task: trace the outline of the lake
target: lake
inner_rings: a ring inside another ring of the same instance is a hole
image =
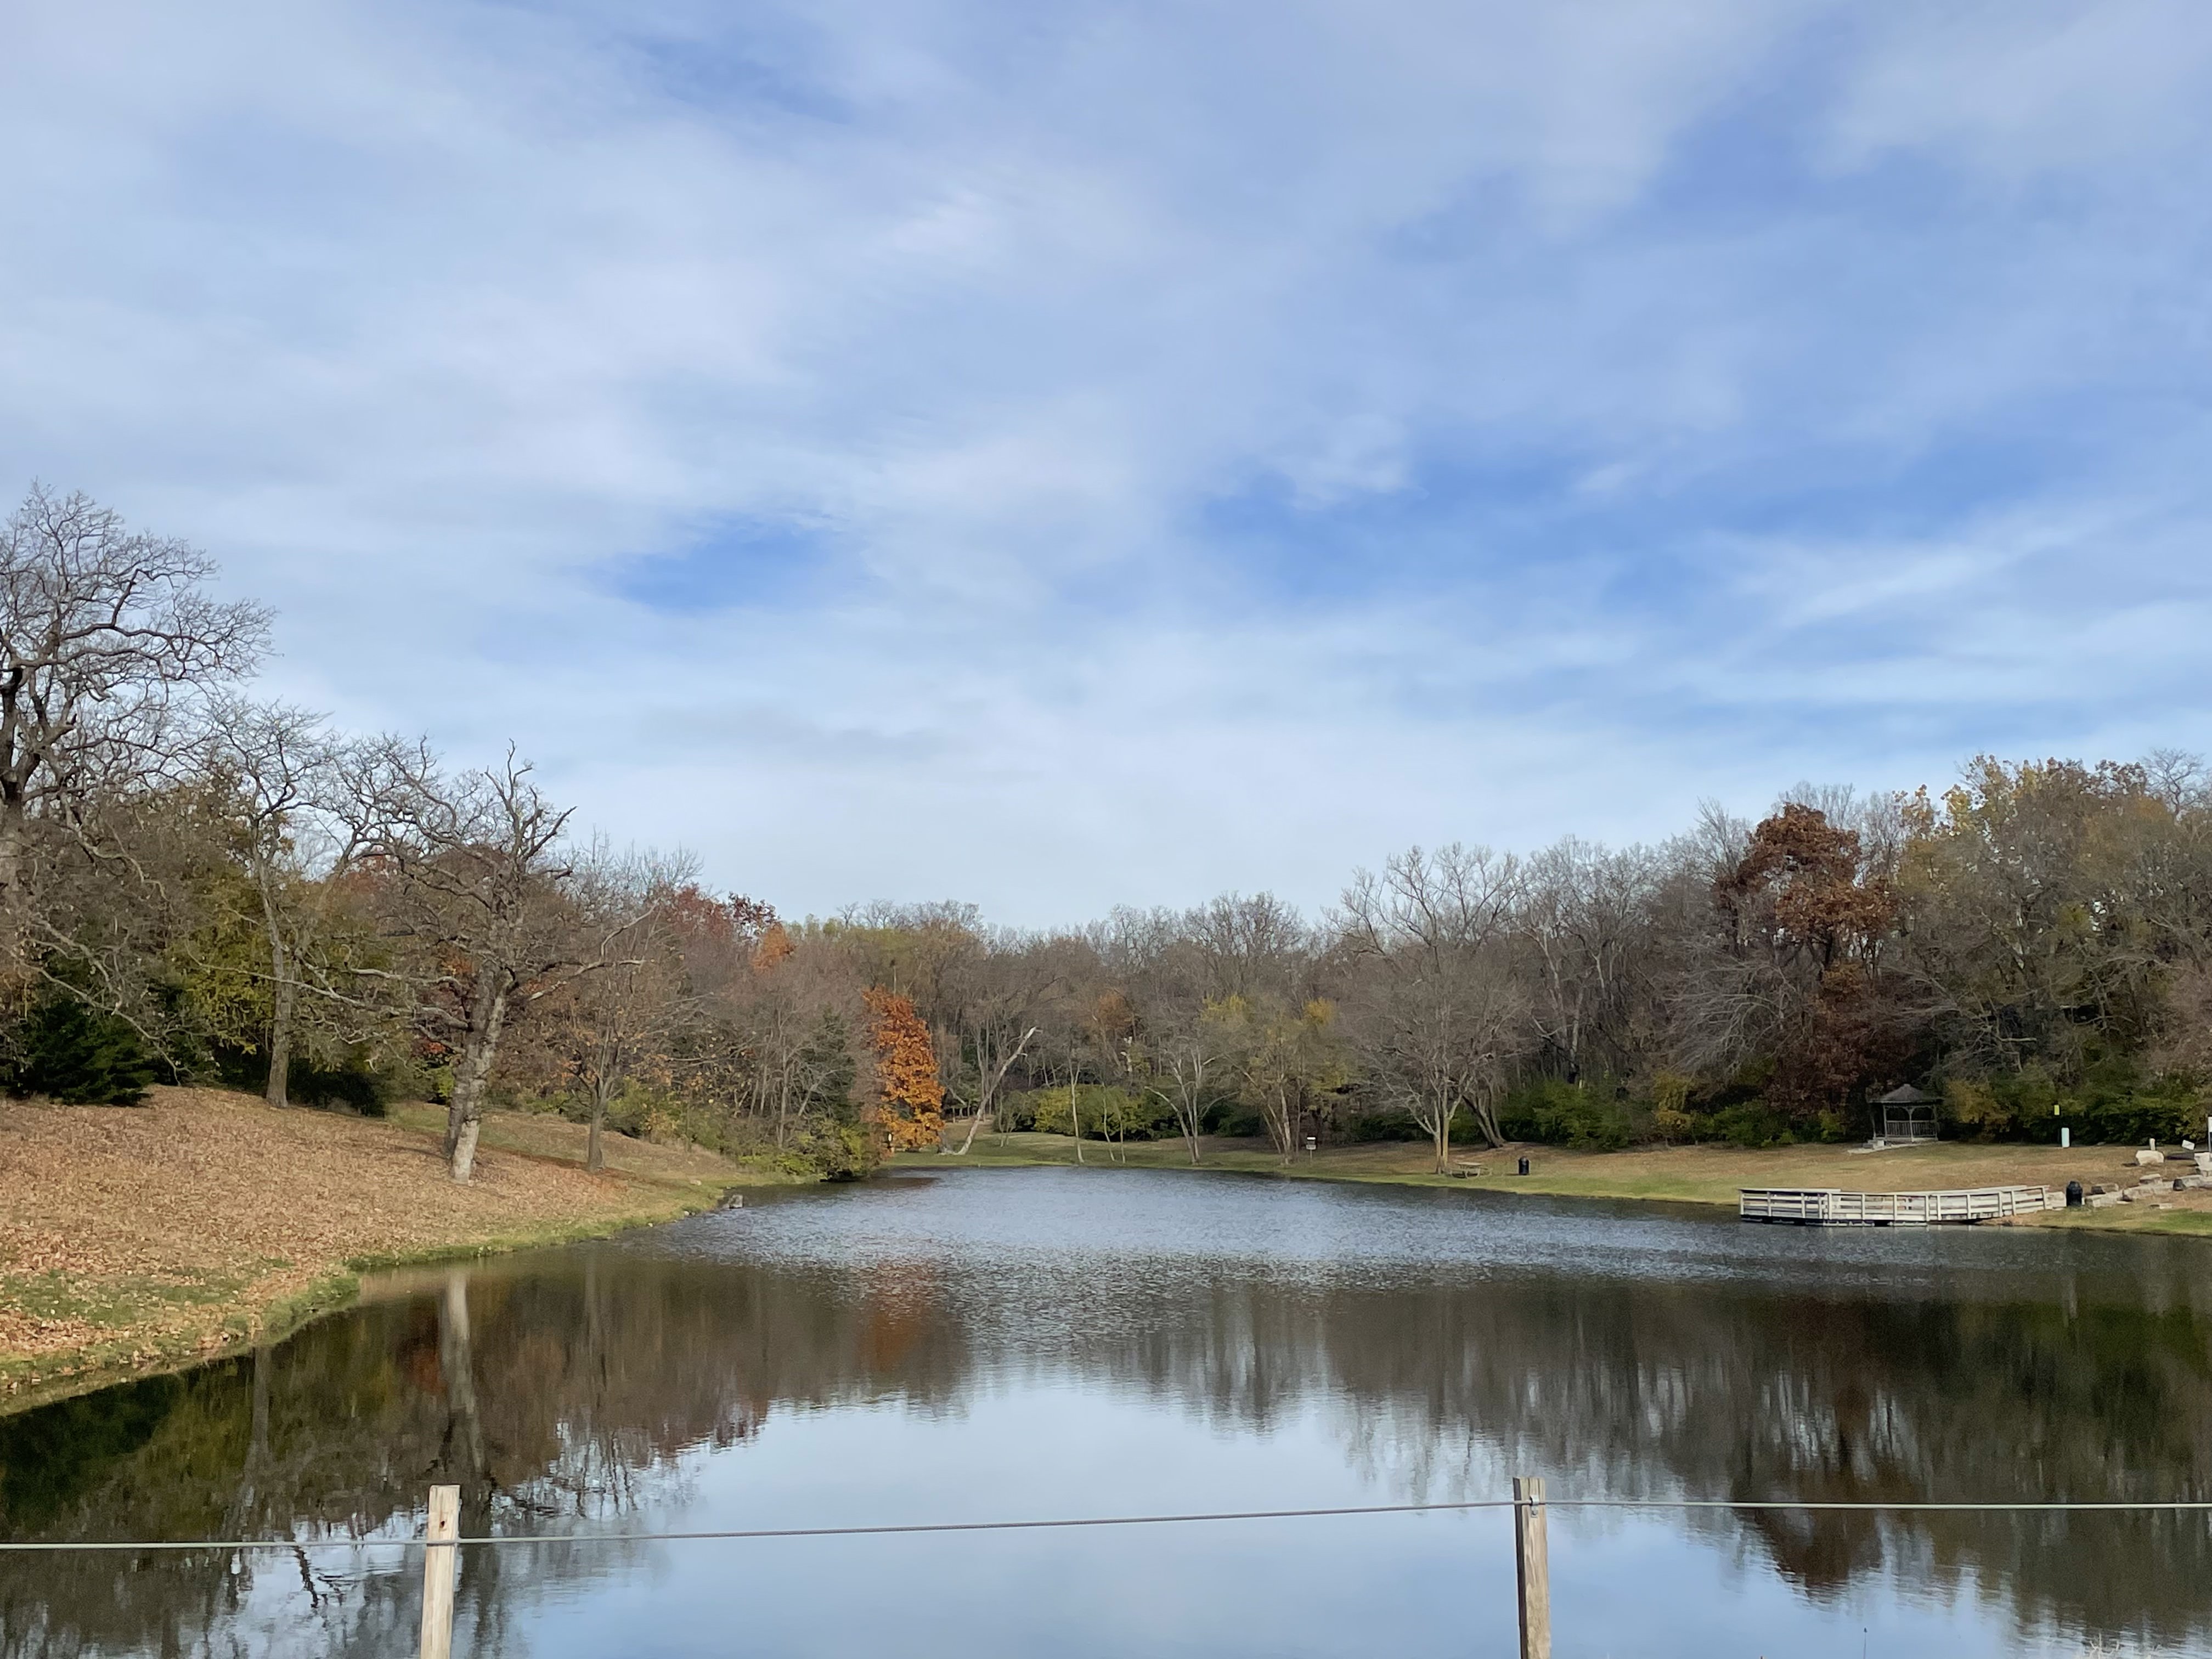
[[[1554,1498],[2203,1499],[2212,1496],[2212,1242],[2013,1229],[1798,1231],[1680,1209],[1158,1171],[955,1169],[782,1195],[613,1241],[392,1279],[362,1304],[266,1350],[0,1419],[0,1534],[12,1538],[356,1540],[334,1550],[0,1557],[0,1655],[412,1655],[421,1557],[381,1541],[419,1533],[429,1484],[461,1483],[465,1530],[557,1540],[465,1553],[456,1652],[545,1659],[610,1656],[1502,1655],[1515,1651],[1511,1520],[1504,1510],[873,1538],[593,1542],[589,1534],[1440,1502],[1504,1496],[1515,1473],[1544,1475]],[[1550,1521],[1556,1653],[1574,1656],[2212,1653],[2212,1522],[2204,1516],[1553,1510]]]

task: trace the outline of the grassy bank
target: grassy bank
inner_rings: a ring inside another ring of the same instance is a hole
[[[770,1179],[708,1153],[610,1138],[608,1170],[586,1173],[582,1128],[552,1117],[489,1115],[473,1183],[457,1188],[442,1172],[441,1109],[416,1104],[380,1121],[304,1109],[274,1110],[253,1097],[207,1090],[157,1089],[145,1108],[74,1107],[0,1101],[0,1411],[125,1374],[194,1361],[269,1335],[355,1295],[357,1273],[370,1268],[566,1241],[665,1219],[712,1205],[727,1187]]]
[[[2069,1179],[2091,1184],[2130,1182],[2137,1173],[2131,1147],[2076,1147],[1941,1143],[1867,1153],[1840,1146],[1806,1146],[1761,1150],[1695,1146],[1588,1153],[1534,1144],[1495,1152],[1457,1151],[1462,1173],[1438,1176],[1426,1143],[1383,1142],[1323,1148],[1286,1164],[1262,1142],[1209,1138],[1201,1144],[1202,1167],[1285,1177],[1503,1190],[1569,1196],[1735,1206],[1741,1187],[1796,1187],[1887,1192],[2025,1184],[2063,1188]],[[2158,1202],[2050,1214],[2019,1224],[2144,1231],[2212,1233],[2212,1191],[2160,1194]],[[1073,1164],[1074,1143],[1065,1134],[980,1134],[969,1155],[908,1153],[895,1161],[902,1167]],[[1096,1166],[1193,1167],[1180,1139],[1132,1144],[1123,1150],[1086,1140],[1083,1157]],[[1530,1176],[1513,1174],[1524,1154],[1532,1160]]]

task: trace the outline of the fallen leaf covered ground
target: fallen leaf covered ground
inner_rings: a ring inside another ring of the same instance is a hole
[[[0,1406],[71,1376],[187,1359],[249,1338],[269,1320],[343,1293],[340,1279],[353,1264],[475,1248],[506,1248],[672,1216],[758,1176],[696,1148],[658,1147],[611,1136],[609,1170],[595,1176],[582,1169],[583,1130],[555,1118],[490,1115],[472,1183],[459,1188],[445,1176],[437,1129],[443,1113],[418,1105],[381,1121],[303,1109],[276,1109],[252,1097],[210,1090],[164,1088],[141,1108],[77,1107],[0,1099]]]

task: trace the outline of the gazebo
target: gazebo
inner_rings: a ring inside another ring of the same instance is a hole
[[[1937,1139],[1936,1098],[1908,1084],[1880,1097],[1876,1103],[1881,1111],[1880,1139],[1887,1143],[1908,1143]]]

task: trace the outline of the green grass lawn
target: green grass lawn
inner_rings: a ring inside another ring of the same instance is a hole
[[[1869,1153],[1844,1146],[1803,1146],[1757,1150],[1717,1146],[1654,1147],[1601,1153],[1529,1144],[1498,1150],[1454,1149],[1455,1174],[1437,1174],[1427,1143],[1382,1142],[1328,1147],[1286,1161],[1263,1142],[1208,1137],[1200,1143],[1201,1168],[1285,1177],[1516,1191],[1558,1195],[1734,1206],[1743,1187],[1831,1188],[1883,1193],[2027,1184],[2063,1188],[2069,1179],[2090,1185],[2133,1181],[2133,1147],[2036,1146],[1944,1142]],[[2198,1233],[2212,1231],[2212,1192],[2162,1194],[2171,1209],[2136,1203],[2092,1212],[2053,1212],[2025,1224],[2085,1226],[2104,1230]],[[979,1134],[969,1153],[902,1153],[893,1162],[900,1167],[1073,1164],[1074,1143],[1063,1133]],[[1181,1139],[1116,1146],[1085,1140],[1083,1161],[1094,1167],[1193,1168],[1187,1145]],[[1531,1158],[1531,1175],[1515,1173],[1523,1155]]]

